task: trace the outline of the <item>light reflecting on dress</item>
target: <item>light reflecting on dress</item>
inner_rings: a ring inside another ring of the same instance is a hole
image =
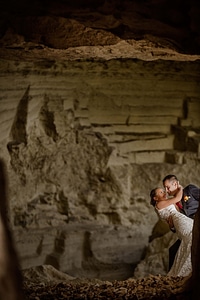
[[[174,228],[175,226],[177,236],[181,241],[181,243],[178,250],[173,264],[170,270],[167,275],[170,276],[184,276],[182,277],[188,276],[192,272],[191,255],[192,237],[193,219],[190,218],[186,216],[178,211],[177,210],[174,204],[172,204],[167,207],[162,209],[157,209],[155,210],[159,213],[158,214],[162,219],[167,220],[169,216],[171,216],[173,220]]]

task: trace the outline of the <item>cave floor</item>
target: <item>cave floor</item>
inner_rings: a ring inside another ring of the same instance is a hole
[[[37,299],[44,300],[46,299],[51,300],[60,299],[58,300],[71,299],[108,299],[137,299],[145,300],[155,299],[192,300],[192,292],[183,288],[186,279],[179,277],[169,277],[158,275],[151,275],[141,279],[130,279],[123,281],[104,281],[89,279],[77,279],[69,281],[64,281],[53,283],[33,283],[26,281],[24,283],[24,292],[26,300],[31,299],[29,300]]]

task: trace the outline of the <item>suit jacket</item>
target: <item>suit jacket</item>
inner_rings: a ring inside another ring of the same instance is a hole
[[[184,188],[183,191],[183,195],[181,201],[183,208],[183,213],[187,216],[191,218],[194,218],[194,216],[199,206],[200,194],[200,188],[192,184],[190,184]]]

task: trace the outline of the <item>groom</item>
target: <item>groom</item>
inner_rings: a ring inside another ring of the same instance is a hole
[[[193,219],[194,219],[195,215],[196,212],[199,206],[200,194],[200,188],[192,184],[189,184],[183,189],[183,193],[181,201],[177,204],[179,208],[180,212]],[[178,178],[174,175],[169,175],[165,176],[163,180],[163,185],[165,189],[169,196],[173,196],[176,194],[179,184]],[[170,269],[172,265],[177,251],[181,241],[179,240],[178,240],[170,247],[169,252],[169,269]],[[169,219],[169,225],[171,230],[174,231],[173,225],[171,224]]]

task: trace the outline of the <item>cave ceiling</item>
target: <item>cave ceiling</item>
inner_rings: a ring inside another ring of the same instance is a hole
[[[68,58],[73,57],[72,53],[82,53],[87,52],[89,48],[101,50],[107,47],[107,53],[112,52],[112,47],[116,48],[121,47],[120,53],[115,55],[117,56],[129,51],[130,47],[151,49],[151,47],[162,49],[166,48],[179,53],[190,55],[200,55],[200,28],[199,21],[200,5],[198,1],[180,0],[169,1],[165,0],[145,0],[141,1],[137,0],[133,1],[124,0],[112,1],[105,0],[91,1],[75,0],[71,2],[64,0],[54,1],[41,0],[35,1],[17,1],[11,0],[1,3],[0,40],[0,54],[2,58],[9,58],[22,59],[26,57],[41,57],[46,58],[57,55],[59,51],[68,51]],[[89,53],[87,58],[90,58]]]

